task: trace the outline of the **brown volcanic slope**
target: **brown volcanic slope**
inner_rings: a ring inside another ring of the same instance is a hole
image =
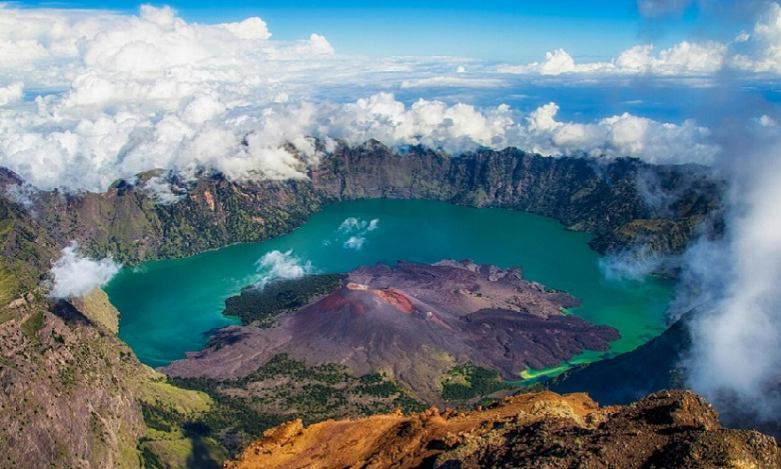
[[[555,366],[585,349],[608,350],[610,341],[620,337],[612,327],[593,325],[575,316],[561,314],[560,309],[577,305],[579,301],[564,293],[546,290],[542,285],[524,280],[519,268],[503,269],[468,262],[443,261],[434,265],[401,262],[396,269],[381,265],[360,268],[350,274],[344,287],[298,311],[284,315],[276,328],[231,327],[220,331],[207,349],[160,370],[171,376],[225,378],[246,376],[278,354],[285,353],[308,364],[340,363],[347,366],[357,375],[378,371],[385,371],[412,389],[423,400],[433,404],[439,401],[439,379],[453,364],[468,361],[500,371],[506,379],[515,379],[525,368]]]
[[[600,469],[700,468],[769,469],[781,467],[781,453],[774,439],[754,431],[722,429],[717,415],[703,399],[687,391],[663,391],[640,400],[630,407],[601,408],[585,394],[559,395],[551,392],[523,395],[505,399],[490,409],[468,413],[447,412],[441,415],[434,409],[419,414],[375,416],[355,421],[327,421],[303,428],[300,421],[291,422],[266,432],[262,440],[249,446],[237,461],[225,463],[225,469],[368,468],[378,469],[449,468],[577,468]]]

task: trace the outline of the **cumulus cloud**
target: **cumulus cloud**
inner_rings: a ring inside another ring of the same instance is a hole
[[[745,32],[738,36],[735,41],[736,54],[731,59],[732,64],[738,69],[759,72],[770,72],[777,73],[781,71],[781,6],[777,3],[769,3],[766,10],[750,32]]]
[[[211,26],[185,22],[169,7],[142,6],[137,17],[98,11],[17,9],[4,5],[0,7],[0,75],[8,84],[0,88],[0,164],[11,168],[41,188],[65,187],[104,191],[114,180],[155,168],[185,171],[202,166],[212,166],[233,176],[277,178],[302,177],[308,165],[317,163],[312,146],[306,142],[299,126],[292,126],[293,135],[287,134],[283,122],[271,123],[283,111],[263,108],[286,94],[281,88],[288,82],[295,88],[295,76],[324,66],[334,51],[325,38],[314,33],[306,40],[273,43],[265,23],[259,18]],[[50,90],[22,106],[25,89]],[[282,147],[290,140],[300,149],[294,156],[287,153]],[[10,103],[16,106],[3,111]]]
[[[352,217],[348,217],[339,225],[338,231],[342,233],[352,233],[357,232],[364,233],[374,231],[379,226],[379,219],[373,219],[369,221]]]
[[[624,51],[610,61],[577,63],[573,57],[562,49],[546,53],[545,61],[524,65],[507,65],[499,67],[498,71],[504,73],[552,75],[575,74],[632,76],[637,75],[672,77],[706,76],[714,79],[719,71],[727,71],[747,74],[770,73],[774,75],[781,73],[781,6],[775,2],[750,2],[761,6],[761,13],[750,30],[742,32],[728,42],[708,40],[699,42],[683,41],[671,47],[657,51],[653,44],[640,44]],[[648,0],[638,2],[639,11],[647,17],[653,18],[682,12],[693,0]],[[758,7],[752,7],[750,11],[756,11]],[[705,4],[716,2],[698,2]]]
[[[275,41],[263,19],[253,17],[237,23],[206,25],[185,22],[170,8],[142,7],[136,16],[96,11],[0,8],[0,165],[9,167],[37,187],[104,190],[114,182],[154,168],[193,176],[201,167],[217,170],[236,180],[304,178],[324,157],[313,139],[321,139],[330,150],[336,138],[355,144],[373,138],[392,146],[420,144],[455,154],[483,147],[500,149],[511,145],[549,155],[633,156],[653,162],[711,162],[717,149],[708,130],[689,120],[673,124],[624,113],[584,122],[569,122],[558,119],[559,105],[551,103],[525,113],[505,105],[481,106],[437,99],[399,100],[390,90],[409,94],[452,89],[502,89],[512,72],[526,77],[614,75],[710,76],[726,68],[748,71],[781,71],[781,8],[772,3],[755,27],[728,45],[716,42],[686,42],[658,51],[649,45],[633,47],[609,62],[580,63],[562,49],[549,53],[544,62],[500,68],[462,59],[442,58],[371,59],[339,56],[322,36],[315,34],[298,41]],[[145,185],[160,203],[174,203],[182,194],[156,178]]]
[[[348,249],[361,250],[367,238],[360,236],[351,236],[348,240],[344,242],[343,246]]]
[[[629,76],[643,74],[676,77],[711,75],[723,69],[731,60],[728,54],[728,45],[713,41],[697,43],[685,41],[657,52],[652,44],[638,45],[622,52],[619,56],[608,62],[598,62],[576,63],[575,59],[562,49],[547,53],[545,61],[519,66],[503,66],[498,69],[502,73],[553,75],[572,74],[610,75]]]
[[[306,261],[293,255],[292,249],[286,252],[275,250],[264,255],[256,262],[256,266],[260,279],[256,281],[254,285],[258,288],[263,288],[269,283],[277,279],[292,279],[299,278],[312,273],[314,269],[310,261]]]
[[[62,250],[62,257],[54,263],[51,272],[53,279],[53,283],[50,294],[54,298],[78,297],[86,295],[95,289],[106,285],[119,271],[122,266],[110,258],[95,260],[84,257],[79,254],[79,244],[74,242]]]
[[[4,106],[10,104],[21,102],[23,98],[24,90],[24,84],[20,80],[9,85],[4,87],[0,87],[0,106]]]
[[[564,122],[555,119],[560,107],[554,103],[549,103],[532,112],[527,118],[527,125],[519,127],[510,140],[512,144],[546,155],[571,155],[586,154],[592,156],[629,156],[638,157],[654,163],[690,163],[711,164],[720,147],[710,141],[710,131],[706,128],[698,126],[693,120],[687,120],[679,125],[658,122],[650,119],[635,116],[628,113],[603,119],[591,124]]]
[[[387,92],[349,103],[271,103],[246,115],[226,110],[214,96],[195,96],[180,112],[153,118],[130,112],[120,112],[77,121],[71,128],[49,128],[45,118],[24,115],[0,118],[0,124],[11,131],[0,137],[0,164],[7,166],[38,187],[47,188],[62,186],[104,191],[113,181],[155,168],[169,169],[192,174],[199,167],[215,168],[234,180],[305,178],[308,169],[315,167],[322,157],[312,137],[343,140],[355,144],[374,138],[392,146],[420,144],[457,154],[483,147],[500,149],[511,145],[548,155],[635,156],[654,162],[709,162],[716,147],[708,142],[709,131],[688,120],[679,125],[658,122],[626,113],[586,124],[557,121],[558,105],[550,103],[524,116],[504,105],[481,109],[465,104],[448,105],[444,102],[420,99],[409,107]],[[146,184],[157,191],[163,187],[152,181]],[[31,128],[33,122],[46,129]]]

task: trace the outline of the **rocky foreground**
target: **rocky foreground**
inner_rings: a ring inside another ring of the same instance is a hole
[[[353,421],[327,421],[304,428],[298,420],[267,431],[262,439],[246,448],[238,461],[225,463],[225,469],[320,468],[454,468],[464,469],[477,468],[652,468],[745,468],[768,469],[781,467],[781,452],[774,439],[754,431],[723,429],[719,423],[717,413],[701,398],[687,391],[663,391],[644,398],[631,406],[601,408],[585,394],[560,395],[548,392],[506,398],[491,408],[468,413],[428,411],[409,415],[380,415]]]

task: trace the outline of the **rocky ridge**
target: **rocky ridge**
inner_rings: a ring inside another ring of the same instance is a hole
[[[680,252],[703,220],[711,216],[717,230],[723,183],[705,168],[696,166],[654,166],[635,159],[554,158],[535,155],[511,148],[501,151],[485,150],[453,157],[416,146],[401,154],[373,140],[358,146],[339,145],[306,180],[232,182],[219,173],[204,172],[194,181],[182,181],[170,174],[167,182],[183,188],[180,200],[159,204],[143,183],[158,173],[142,174],[134,184],[119,180],[106,193],[32,192],[26,202],[40,226],[62,245],[77,239],[86,253],[95,257],[111,256],[128,264],[160,258],[183,257],[235,243],[262,241],[291,231],[327,203],[365,198],[425,198],[478,207],[497,207],[527,211],[557,219],[570,229],[595,233],[594,248],[601,252],[614,251],[641,244],[658,253]],[[0,172],[0,193],[24,186],[23,182],[9,171]]]
[[[723,429],[718,421],[718,416],[702,398],[685,391],[662,391],[642,399],[630,406],[601,408],[585,394],[560,395],[548,392],[506,398],[490,408],[467,413],[432,409],[422,413],[380,415],[353,421],[327,421],[304,428],[300,421],[294,421],[265,432],[263,439],[249,446],[237,461],[225,463],[225,469],[322,468],[410,468],[553,468],[626,469],[671,468],[708,469],[716,467],[769,469],[781,467],[781,452],[774,439],[753,431]]]

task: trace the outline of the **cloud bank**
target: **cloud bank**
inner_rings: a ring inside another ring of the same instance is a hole
[[[709,40],[699,42],[683,41],[671,47],[657,51],[653,44],[640,44],[624,51],[610,61],[577,63],[571,55],[562,49],[546,53],[545,60],[526,65],[506,65],[498,68],[499,72],[519,74],[537,74],[549,76],[567,75],[625,76],[700,77],[718,78],[718,74],[726,72],[748,75],[764,74],[778,77],[781,72],[781,6],[774,2],[752,2],[763,4],[763,10],[750,30],[743,31],[727,43]],[[689,0],[638,1],[639,12],[650,18],[680,13],[693,2]]]
[[[316,148],[314,137],[325,140],[327,149],[333,148],[332,138],[355,144],[374,138],[392,146],[420,144],[455,154],[483,147],[499,149],[514,146],[547,155],[633,156],[660,163],[710,162],[718,147],[709,142],[709,131],[689,120],[679,125],[659,122],[626,113],[586,124],[556,121],[559,106],[552,102],[525,116],[520,115],[505,105],[483,109],[464,104],[448,105],[440,101],[419,100],[408,107],[387,92],[348,103],[319,103],[272,104],[238,113],[221,106],[219,97],[195,97],[180,111],[151,117],[126,111],[73,121],[70,128],[51,129],[44,118],[17,111],[0,116],[0,124],[8,131],[0,136],[0,165],[7,166],[38,187],[45,189],[61,187],[102,191],[116,180],[155,168],[169,169],[187,174],[204,167],[219,170],[233,180],[305,178],[308,170],[317,166],[323,155]],[[151,181],[146,186],[156,190],[159,181]],[[170,195],[161,194],[161,200],[171,200]],[[287,143],[292,143],[296,150],[291,152]]]
[[[304,178],[323,156],[314,145],[314,138],[324,140],[330,150],[336,138],[355,144],[374,138],[391,145],[421,144],[456,154],[482,147],[500,149],[511,145],[549,155],[635,156],[653,162],[711,162],[719,148],[713,144],[709,130],[690,120],[672,124],[624,113],[584,123],[558,120],[559,104],[549,103],[525,113],[504,104],[485,106],[433,99],[399,100],[397,94],[451,89],[499,89],[508,86],[509,71],[531,76],[603,71],[659,74],[717,71],[733,48],[717,43],[684,43],[656,54],[651,46],[634,47],[609,64],[578,64],[563,50],[552,52],[544,63],[498,70],[494,66],[453,58],[400,58],[372,59],[338,55],[324,37],[314,34],[300,41],[275,41],[263,19],[253,17],[237,23],[206,25],[185,22],[170,8],[141,7],[139,15],[121,15],[107,12],[43,9],[15,9],[4,5],[0,11],[0,164],[9,167],[37,187],[106,190],[113,181],[153,169],[171,170],[187,175],[203,167],[215,169],[236,180]],[[758,46],[781,40],[775,37],[773,18],[781,18],[781,9],[776,5],[742,41],[744,52],[730,60],[748,64],[758,69],[781,68],[781,52]],[[170,203],[182,195],[159,179],[146,183],[160,203]]]
[[[62,257],[54,263],[51,272],[53,280],[50,296],[54,298],[81,297],[105,285],[119,272],[121,265],[109,258],[99,260],[95,260],[83,257],[79,254],[79,244],[75,242],[62,250]]]

